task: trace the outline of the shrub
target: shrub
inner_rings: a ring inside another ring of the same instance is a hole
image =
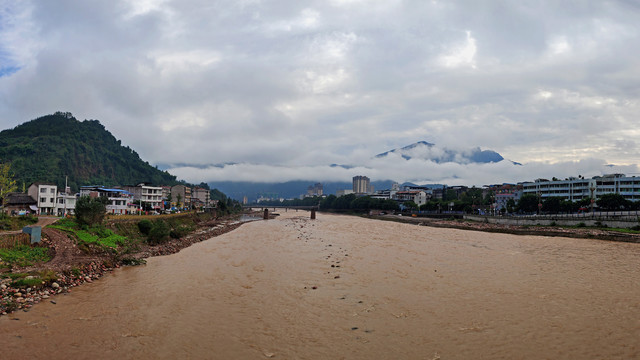
[[[149,233],[148,238],[148,242],[153,245],[162,243],[168,239],[170,233],[170,229],[168,225],[162,220],[157,220],[153,225]]]
[[[183,226],[179,226],[176,228],[171,230],[170,235],[171,238],[175,238],[176,239],[181,238],[189,234],[193,229],[193,228],[188,226],[182,225]]]
[[[586,224],[583,222],[581,222],[577,224],[577,227],[581,228],[582,227],[586,227]]]
[[[142,219],[144,220],[139,221],[137,225],[141,233],[148,236],[153,226],[153,224],[150,220],[146,219]]]

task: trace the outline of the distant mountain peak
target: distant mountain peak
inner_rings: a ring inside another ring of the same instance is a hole
[[[491,150],[483,150],[479,147],[462,150],[455,150],[443,147],[439,147],[432,143],[424,141],[421,141],[405,146],[399,149],[393,149],[375,156],[377,158],[383,158],[393,154],[399,154],[404,160],[416,159],[429,160],[438,163],[448,163],[450,162],[463,164],[474,163],[496,163],[505,159],[498,153]]]

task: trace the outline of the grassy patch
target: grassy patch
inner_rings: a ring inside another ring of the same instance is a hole
[[[633,228],[606,228],[606,230],[616,231],[617,232],[631,234],[640,234],[640,229],[636,229],[635,227]]]
[[[99,246],[103,248],[117,249],[121,245],[125,244],[127,241],[127,237],[115,234],[112,230],[99,226],[94,226],[90,228],[81,226],[71,219],[62,219],[55,224],[50,226],[53,228],[71,233],[77,237],[79,244],[89,245],[90,244]]]
[[[30,266],[38,262],[46,262],[50,260],[50,256],[48,254],[48,248],[34,247],[26,245],[19,245],[11,249],[0,249],[0,262],[2,266],[9,267],[16,265],[20,267]]]
[[[54,271],[48,270],[44,270],[44,271],[32,273],[12,273],[4,275],[12,279],[11,286],[17,288],[40,287],[45,284],[57,281],[57,276]]]
[[[24,226],[31,225],[37,223],[38,219],[36,216],[27,215],[17,216],[9,216],[3,213],[0,213],[0,230],[4,230],[8,231],[15,230],[21,230]]]

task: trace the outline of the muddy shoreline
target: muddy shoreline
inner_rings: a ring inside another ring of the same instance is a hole
[[[635,243],[640,243],[640,234],[626,233],[598,228],[591,228],[587,227],[581,228],[541,226],[505,225],[470,221],[456,220],[446,220],[426,218],[419,218],[390,215],[368,215],[363,217],[380,220],[400,222],[417,225],[444,228],[450,228],[464,230],[521,235],[579,238]]]

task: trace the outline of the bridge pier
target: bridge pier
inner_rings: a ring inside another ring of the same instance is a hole
[[[311,213],[310,218],[311,220],[315,220],[316,218],[316,211],[315,209],[311,209]]]
[[[268,220],[269,219],[268,210],[269,209],[264,209],[263,218],[264,220]]]

